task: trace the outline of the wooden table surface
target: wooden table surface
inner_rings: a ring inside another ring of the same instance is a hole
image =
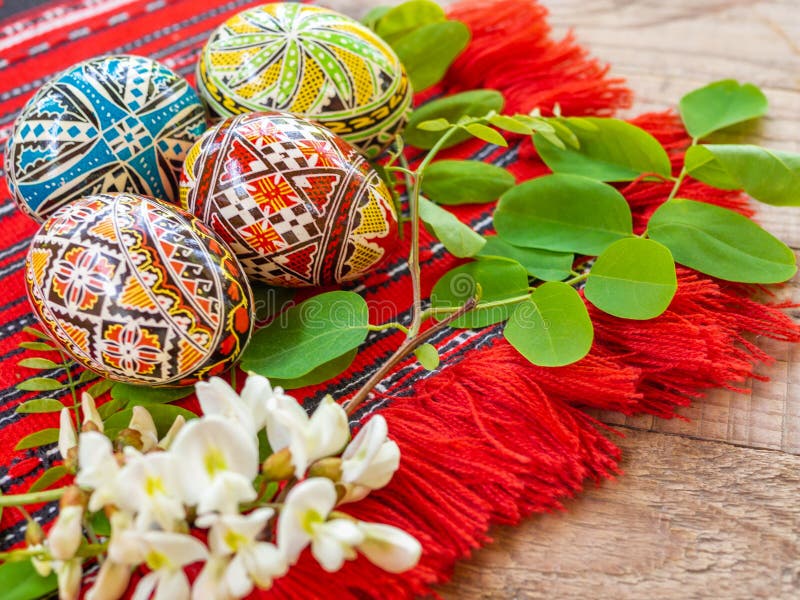
[[[491,532],[496,542],[457,566],[452,582],[439,590],[447,600],[498,598],[800,598],[800,348],[762,341],[778,361],[762,371],[773,379],[768,383],[755,382],[749,394],[716,391],[682,413],[691,421],[628,418],[612,413],[601,413],[602,420],[617,425],[626,436],[621,442],[624,474],[614,481],[589,489],[568,504],[564,513],[535,516],[516,528],[498,528]],[[753,139],[774,148],[800,152],[800,0],[540,0],[551,9],[551,21],[559,35],[573,27],[580,42],[612,67],[612,72],[627,79],[637,98],[630,115],[676,106],[683,93],[713,80],[732,77],[761,85],[770,101],[770,112]],[[757,220],[793,247],[800,250],[800,209],[776,209],[759,205]],[[327,4],[353,12],[375,3],[355,0],[328,0]],[[800,302],[800,278],[782,293]]]

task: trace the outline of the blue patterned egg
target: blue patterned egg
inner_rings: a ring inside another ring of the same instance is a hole
[[[136,56],[119,55],[94,58],[69,68],[43,86],[26,104],[17,119],[9,139],[6,154],[7,182],[18,207],[40,222],[66,203],[88,195],[109,192],[134,192],[171,201],[178,201],[178,184],[183,161],[188,150],[206,127],[205,112],[197,95],[186,80],[152,59]]]
[[[229,247],[197,219],[180,209],[146,197],[130,194],[104,194],[86,197],[62,207],[44,223],[32,241],[26,261],[26,284],[32,307],[51,337],[82,365],[112,380],[142,384],[186,384],[222,372],[234,363],[249,339],[254,319],[252,293],[244,273]]]

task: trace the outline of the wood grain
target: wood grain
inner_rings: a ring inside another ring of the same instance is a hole
[[[622,444],[625,474],[616,481],[607,483],[566,504],[566,512],[533,517],[515,529],[496,529],[497,543],[478,551],[470,561],[458,565],[452,582],[440,590],[445,599],[533,598],[599,598],[634,599],[671,598],[792,599],[800,595],[800,513],[796,507],[800,487],[800,458],[791,455],[653,433],[628,430]]]

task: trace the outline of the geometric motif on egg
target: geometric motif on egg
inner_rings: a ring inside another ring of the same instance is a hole
[[[87,195],[111,192],[131,192],[177,202],[180,173],[185,154],[206,127],[205,111],[197,95],[184,78],[152,59],[136,56],[121,55],[95,58],[70,67],[44,85],[27,103],[17,118],[9,139],[6,154],[7,181],[18,207],[40,222],[66,203]]]
[[[114,381],[156,385],[184,385],[222,372],[233,364],[249,340],[254,319],[252,294],[247,279],[228,246],[198,220],[179,208],[142,196],[116,193],[90,196],[67,205],[48,218],[34,238],[26,260],[26,284],[31,305],[50,336],[82,365]]]
[[[249,113],[226,119],[207,132],[188,153],[181,184],[185,208],[211,226],[232,248],[248,276],[272,285],[294,287],[339,284],[356,279],[375,269],[393,250],[399,239],[397,217],[391,195],[380,177],[358,150],[325,128],[293,115],[277,113]]]
[[[202,51],[197,70],[197,84],[200,94],[212,112],[222,118],[247,112],[274,110],[296,114],[325,126],[358,148],[369,158],[374,158],[388,146],[403,126],[411,106],[413,92],[403,66],[392,48],[369,29],[354,19],[324,8],[287,2],[262,5],[237,14],[214,31]]]

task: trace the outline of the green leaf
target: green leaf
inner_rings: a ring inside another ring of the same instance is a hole
[[[528,123],[527,120],[524,121],[514,117],[503,115],[494,115],[489,119],[489,123],[505,131],[522,135],[532,135],[534,131]]]
[[[536,289],[530,298],[517,306],[504,329],[504,335],[511,345],[533,364],[548,367],[564,366],[579,360],[588,354],[593,340],[593,327],[584,303],[579,294],[569,285],[559,282],[548,282]]]
[[[48,359],[42,358],[34,357],[32,358],[27,358],[20,360],[17,364],[22,367],[40,370],[61,368],[59,367],[63,366]]]
[[[701,138],[726,127],[765,115],[768,107],[767,99],[761,90],[753,84],[741,84],[732,78],[715,82],[686,94],[681,100],[679,106],[680,113],[687,130],[692,137]]]
[[[94,513],[91,513],[89,517],[89,522],[94,533],[99,536],[111,536],[111,528],[110,523],[103,510],[101,510]]]
[[[296,389],[312,385],[316,385],[330,380],[339,375],[348,369],[357,355],[357,349],[354,349],[317,367],[308,373],[297,378],[293,379],[288,379],[270,378],[270,382],[273,387],[279,386],[287,390]]]
[[[480,291],[480,303],[478,307],[453,322],[451,326],[459,328],[479,328],[506,320],[513,309],[513,305],[504,305],[484,307],[480,305],[513,299],[528,296],[528,279],[526,270],[517,262],[501,258],[491,257],[480,259],[452,269],[436,282],[432,290],[430,300],[433,308],[444,308],[457,309]]]
[[[406,70],[412,87],[415,92],[423,91],[441,81],[450,66],[468,44],[471,36],[469,28],[459,21],[446,21],[426,24],[405,35],[391,45]]]
[[[40,339],[49,341],[52,339],[47,334],[40,330],[36,328],[28,326],[23,327],[24,332],[29,334]]]
[[[691,176],[710,185],[722,189],[743,189],[753,198],[772,205],[783,206],[800,206],[800,154],[771,150],[752,145],[732,145],[706,145],[690,147],[685,158],[686,168]]]
[[[46,577],[41,577],[34,568],[30,560],[22,560],[0,564],[0,587],[3,591],[3,600],[36,600],[41,598],[54,596],[58,587],[56,576],[54,572]]]
[[[59,349],[47,343],[41,342],[20,342],[19,347],[26,349],[40,351],[57,351]]]
[[[463,92],[434,100],[423,105],[413,111],[403,135],[405,142],[409,145],[422,149],[431,149],[442,135],[442,132],[432,132],[421,130],[418,125],[424,122],[441,119],[454,123],[464,116],[475,117],[481,117],[492,111],[501,111],[504,101],[502,94],[495,90],[482,89]],[[449,138],[443,148],[448,148],[454,146],[470,137],[469,133],[465,131],[459,131]]]
[[[90,387],[86,390],[95,400],[107,392],[113,386],[115,382],[106,379],[102,379]]]
[[[747,218],[735,212],[705,203],[684,199],[677,199],[664,203],[653,215],[648,224],[647,235],[668,248],[677,262],[717,278],[748,283],[778,283],[790,279],[796,271],[795,258],[792,250],[779,240]]]
[[[389,44],[394,45],[400,38],[411,33],[422,26],[427,24],[446,21],[445,11],[436,3],[429,0],[411,0],[391,8],[382,14],[376,24],[375,32]]]
[[[474,256],[481,250],[485,243],[485,239],[479,234],[474,231],[467,225],[458,220],[456,216],[426,199],[420,196],[419,201],[419,217],[435,237],[440,240],[450,253],[459,258],[464,258]]]
[[[40,398],[27,401],[18,405],[15,412],[18,413],[43,413],[58,412],[65,407],[63,403],[56,399],[52,398]]]
[[[111,388],[111,398],[125,402],[127,406],[142,405],[149,407],[153,404],[162,404],[172,402],[190,396],[194,391],[194,387],[190,386],[173,388],[159,387],[152,387],[144,385],[138,385],[116,382]]]
[[[261,322],[265,321],[279,313],[290,305],[296,293],[294,289],[271,286],[261,282],[255,281],[251,283],[253,294],[257,322]]]
[[[585,297],[600,310],[618,317],[641,320],[657,317],[667,309],[677,289],[677,280],[674,260],[669,250],[656,241],[638,238],[631,238],[617,241],[606,249],[597,259],[591,269],[584,291]]]
[[[447,129],[453,125],[445,119],[441,118],[437,118],[429,121],[425,121],[418,124],[417,128],[421,130],[434,132],[438,131],[442,131]]]
[[[159,438],[163,437],[172,425],[176,417],[183,416],[187,421],[197,417],[195,414],[188,410],[178,406],[169,404],[155,404],[145,406],[152,416],[158,433]],[[128,427],[133,414],[133,407],[115,413],[104,421],[105,434],[112,439],[123,429]]]
[[[83,371],[78,379],[77,384],[81,384],[96,380],[101,376],[94,372],[87,369]]]
[[[270,378],[296,379],[356,348],[364,342],[368,333],[369,317],[368,308],[364,299],[354,292],[334,291],[315,296],[286,311],[281,317],[255,333],[243,354],[241,364],[243,370],[257,373]]]
[[[504,241],[497,236],[486,236],[486,243],[477,256],[494,256],[507,258],[519,262],[527,271],[530,276],[547,281],[560,281],[570,276],[575,256],[571,253],[549,251],[535,248],[526,248],[515,246]]]
[[[36,432],[27,436],[20,440],[14,448],[14,450],[23,450],[57,442],[59,435],[59,428],[48,428]]]
[[[465,126],[465,128],[471,135],[488,143],[504,147],[508,146],[507,142],[499,132],[485,125],[478,123],[473,123]]]
[[[440,357],[437,348],[429,343],[425,343],[414,350],[414,354],[422,366],[429,371],[434,371],[440,365]]]
[[[572,175],[556,174],[527,181],[511,189],[500,198],[494,217],[495,228],[501,239],[516,246],[540,248],[554,251],[598,255],[613,242],[632,235],[632,218],[628,204],[620,192],[611,186],[588,178]]]
[[[97,409],[101,419],[105,420],[115,413],[125,408],[126,404],[126,401],[121,399],[112,399],[97,407]]]
[[[70,472],[62,465],[58,465],[48,469],[33,483],[28,491],[31,492],[37,492],[48,488],[65,476]]]
[[[481,161],[467,160],[441,160],[433,163],[425,169],[422,185],[422,191],[426,196],[439,204],[452,205],[489,202],[495,200],[515,184],[515,177],[505,169]]]
[[[624,121],[606,118],[586,117],[579,120],[575,118],[552,120],[572,132],[580,147],[559,148],[539,133],[534,135],[534,142],[542,159],[554,172],[580,175],[601,181],[613,182],[633,180],[645,173],[652,173],[667,177],[671,177],[671,163],[666,151],[653,136],[641,129]]]
[[[62,389],[66,387],[66,385],[55,379],[40,377],[34,377],[17,384],[16,389],[24,391],[50,391]]]

